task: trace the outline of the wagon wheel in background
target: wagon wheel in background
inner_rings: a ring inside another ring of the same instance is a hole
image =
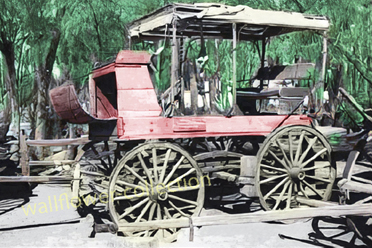
[[[85,150],[84,154],[81,160],[79,161],[80,167],[81,180],[79,186],[79,201],[77,204],[77,212],[83,217],[90,213],[94,215],[101,215],[108,216],[105,208],[107,204],[109,180],[110,176],[118,161],[120,159],[124,152],[120,150],[117,143],[115,143],[104,141],[105,142],[91,143],[87,144],[83,149]]]
[[[368,247],[372,247],[372,226],[368,223],[368,218],[361,216],[351,216],[349,217],[342,217],[338,218],[328,217],[320,217],[314,218],[312,222],[312,227],[315,233],[309,234],[310,238],[321,239],[330,241],[335,244],[346,247],[364,247],[363,243]]]
[[[121,223],[144,222],[155,220],[178,219],[176,218],[195,216],[199,215],[204,203],[204,184],[202,174],[195,160],[183,149],[179,146],[171,143],[156,142],[142,144],[126,154],[114,170],[110,180],[109,209],[110,215],[114,223],[120,227]],[[160,230],[150,230],[135,232],[123,232],[127,236],[135,236],[139,237],[148,236],[153,236],[170,241],[175,239],[179,229],[170,229]]]
[[[330,198],[335,177],[335,170],[332,164],[331,157],[331,147],[323,135],[316,130],[308,126],[286,126],[278,129],[268,136],[258,154],[257,161],[256,187],[262,207],[266,210],[274,210],[295,208],[302,206],[299,202],[299,198],[306,198],[306,200],[322,200],[326,201]]]

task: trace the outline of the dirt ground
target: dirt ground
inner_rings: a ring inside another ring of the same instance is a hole
[[[314,233],[311,224],[311,220],[303,220],[290,224],[264,223],[212,226],[195,228],[193,243],[189,241],[189,229],[182,229],[175,243],[162,243],[153,238],[139,238],[121,237],[108,233],[97,233],[94,239],[88,237],[92,230],[91,224],[84,218],[80,218],[75,209],[70,204],[69,208],[65,196],[70,197],[70,185],[45,184],[36,186],[29,198],[7,199],[0,200],[0,247],[119,247],[165,247],[169,248],[192,247],[209,247],[213,248],[232,247],[305,247],[345,247],[348,243],[332,243],[332,240],[311,240],[308,235]],[[217,209],[203,210],[202,215],[225,214]],[[344,237],[345,241],[351,237]]]

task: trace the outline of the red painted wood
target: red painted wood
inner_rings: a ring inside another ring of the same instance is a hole
[[[145,51],[137,51],[127,50],[123,50],[118,53],[115,63],[120,64],[118,63],[131,64],[148,64],[152,55]]]
[[[96,84],[93,78],[91,77],[89,80],[89,102],[90,104],[89,111],[92,116],[97,117],[96,93],[95,88],[96,88]]]
[[[53,89],[49,91],[50,98],[56,112],[61,118],[71,123],[80,124],[87,123],[95,119],[87,113],[81,106],[79,102],[73,85],[63,85]]]
[[[119,139],[126,139],[130,140],[143,139],[157,139],[180,138],[206,137],[219,136],[265,136],[272,132],[283,120],[287,116],[234,116],[230,118],[222,116],[181,117],[166,118],[164,117],[153,117],[123,118],[124,125],[119,124],[125,128],[124,132],[120,131],[123,135],[119,136]],[[303,125],[310,125],[311,119],[305,116],[293,115],[282,124],[285,125],[296,124]],[[201,131],[202,128],[180,130],[179,123],[184,122],[189,119],[191,124],[193,122],[205,123],[205,131]]]
[[[108,65],[94,70],[92,74],[93,74],[93,78],[97,78],[104,75],[111,73],[115,71],[115,63],[112,63]]]
[[[137,65],[139,66],[125,66],[117,67],[115,71],[116,73],[117,85],[117,89],[120,90],[143,89],[150,89],[154,91],[154,87],[152,82],[150,76],[147,66],[142,65],[142,66]],[[156,96],[155,92],[154,92],[155,96],[156,98]]]
[[[51,91],[52,101],[57,112],[62,118],[74,123],[86,123],[96,118],[107,119],[114,117],[118,117],[117,122],[117,132],[120,139],[134,140],[141,139],[160,139],[206,137],[219,136],[265,136],[272,132],[286,117],[282,115],[239,116],[235,116],[228,118],[224,116],[189,116],[168,118],[159,116],[162,110],[158,103],[158,100],[154,89],[147,66],[150,58],[150,54],[143,52],[123,51],[118,54],[116,62],[101,68],[94,71],[92,79],[89,80],[90,89],[91,113],[96,115],[92,117],[82,109],[79,103],[75,92],[72,85]],[[107,99],[96,86],[94,79],[115,71],[117,88],[117,110],[113,108]],[[310,125],[311,119],[305,116],[293,115],[286,120],[283,125],[295,124],[306,125]]]
[[[117,111],[111,104],[104,94],[101,91],[97,86],[96,90],[97,98],[96,96],[97,112],[97,118],[104,119],[115,117],[117,117]]]
[[[173,124],[173,132],[185,132],[206,131],[206,121],[202,118],[175,118]]]
[[[116,67],[116,71],[118,102],[118,111],[120,117],[141,117],[151,116],[158,117],[162,110],[158,103],[157,97],[155,92],[153,86],[149,73],[147,66],[135,66],[137,67],[129,66]]]

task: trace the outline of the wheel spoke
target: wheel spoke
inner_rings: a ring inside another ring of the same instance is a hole
[[[299,162],[297,163],[300,164],[301,164],[307,155],[310,150],[316,142],[318,139],[318,137],[313,138],[308,144],[308,147],[307,148],[304,152],[300,158]]]
[[[269,152],[275,159],[276,160],[281,164],[282,164],[282,165],[285,169],[289,171],[290,169],[285,163],[284,161],[280,159],[270,150],[269,151]]]
[[[138,188],[138,185],[133,184],[129,183],[126,182],[121,180],[117,180],[116,183],[122,185],[129,187],[135,189],[133,188]]]
[[[168,208],[164,206],[164,208],[163,206],[164,212],[165,214],[168,219],[172,219],[172,217],[169,212]]]
[[[280,168],[275,167],[263,164],[260,164],[261,167],[269,169],[278,171],[282,172],[287,173],[287,170]]]
[[[276,210],[280,203],[283,199],[283,197],[287,189],[287,187],[292,183],[289,181],[285,183],[283,187],[283,189],[278,198],[277,200],[276,198],[276,203],[272,210]]]
[[[308,187],[315,193],[322,198],[324,197],[314,188],[314,187],[304,180],[302,182]]]
[[[278,188],[289,180],[289,178],[287,177],[285,178],[278,184],[269,192],[263,197],[265,201],[266,199],[267,201],[267,198],[273,194]]]
[[[154,172],[154,176],[155,184],[157,184],[159,179],[158,177],[157,162],[157,155],[156,148],[153,148],[152,150],[153,166]]]
[[[141,177],[140,175],[127,165],[125,165],[124,168],[131,172],[131,173],[143,183],[146,185],[148,185],[148,182]]]
[[[319,156],[328,150],[326,149],[328,148],[323,148],[322,150],[317,153],[312,157],[304,163],[299,166],[302,168],[303,168],[308,164],[313,161]]]
[[[112,169],[113,167],[113,165],[111,159],[110,154],[107,154],[107,159],[109,164],[109,168]],[[105,146],[105,150],[108,151],[110,151],[109,145],[107,141],[104,141]]]
[[[276,143],[280,149],[283,154],[284,162],[286,162],[288,166],[289,167],[293,167],[290,165],[292,165],[287,156],[285,152],[283,147],[282,146],[282,145],[279,141],[277,138]]]
[[[169,156],[170,158],[171,149],[168,149],[166,153],[165,158],[162,169],[161,174],[159,179],[159,183],[163,183],[164,178],[166,170],[168,164]]]
[[[187,171],[187,172],[182,175],[178,177],[174,180],[170,182],[167,186],[168,187],[172,186],[173,185],[179,181],[183,178],[196,171],[196,169],[195,168],[191,168],[191,169]]]
[[[174,195],[168,194],[168,197],[172,199],[180,201],[193,205],[197,206],[198,204],[197,202],[185,199],[179,197]]]
[[[170,179],[173,175],[175,171],[176,171],[183,161],[185,157],[183,155],[176,164],[177,165],[174,165],[171,171],[168,175],[164,181],[163,185],[164,183],[164,185],[167,184]]]
[[[289,143],[289,147],[290,155],[291,163],[292,165],[294,161],[293,154],[293,143],[292,136],[291,132],[288,132]]]
[[[161,208],[160,204],[157,203],[157,218],[158,220],[162,220],[163,219],[161,213]]]
[[[301,152],[302,144],[305,134],[305,131],[302,131],[300,136],[299,141],[297,148],[296,155],[295,154],[295,159],[294,163],[297,163]]]
[[[149,214],[148,221],[151,221],[153,218],[155,211],[155,209],[157,205],[156,203],[152,203],[152,204]]]
[[[262,184],[270,182],[284,177],[289,176],[286,174],[281,174],[283,175],[274,176],[270,178],[260,181],[260,184]]]
[[[306,168],[302,168],[302,172],[303,170],[304,172],[313,170],[322,169],[328,167],[330,167],[330,163],[328,161],[328,163],[320,165],[319,165],[312,167]]]
[[[309,199],[309,197],[306,193],[301,183],[299,184],[300,186],[299,187],[301,192],[305,197]]]
[[[327,183],[331,183],[332,182],[328,179],[326,179],[314,176],[308,175],[305,176],[308,178],[309,178],[320,181]]]
[[[171,201],[169,201],[169,204],[179,213],[183,216],[185,217],[189,217],[191,216],[185,213],[179,208]]]
[[[120,218],[118,219],[121,219],[133,212],[134,210],[138,208],[144,204],[149,201],[149,198],[145,198],[145,199],[139,202],[135,205],[131,207],[126,208],[124,213],[118,217]]]
[[[141,165],[145,172],[145,173],[149,179],[150,183],[151,186],[153,183],[151,173],[145,163],[140,152],[139,154],[138,152],[137,156],[140,161]]]
[[[161,213],[161,208],[160,204],[157,204],[157,220],[159,221],[163,219]],[[165,232],[164,234],[165,230],[164,229],[161,229],[157,231],[160,232],[162,238],[166,237],[164,236]]]
[[[199,190],[200,188],[200,182],[198,185],[192,186],[176,187],[170,187],[168,188],[168,192],[172,192],[170,193],[177,192],[190,191],[195,190]]]
[[[140,222],[142,218],[149,208],[151,206],[152,202],[150,201],[148,201],[146,205],[142,210],[140,214],[136,219],[135,222]]]
[[[167,219],[172,219],[172,217],[169,212],[168,208],[164,206],[163,209],[164,209],[164,213]],[[170,228],[170,230],[174,233],[175,233],[178,231],[174,228]]]
[[[286,209],[289,209],[291,204],[292,194],[293,184],[292,182],[289,186],[288,192],[288,196],[287,200]]]
[[[141,194],[133,194],[129,195],[125,194],[124,196],[120,196],[116,197],[113,199],[114,201],[129,200],[133,200],[145,197],[148,197],[148,193],[146,192],[141,192]]]

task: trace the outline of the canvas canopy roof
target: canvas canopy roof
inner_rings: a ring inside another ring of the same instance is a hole
[[[292,12],[277,11],[253,9],[247,6],[229,6],[221,4],[213,3],[181,4],[176,3],[166,6],[129,24],[129,33],[130,37],[158,37],[171,36],[174,22],[177,31],[175,35],[189,37],[198,36],[211,37],[217,38],[232,39],[232,24],[235,22],[239,40],[254,40],[296,31],[305,30],[310,30],[327,31],[329,27],[329,21],[326,17]]]

